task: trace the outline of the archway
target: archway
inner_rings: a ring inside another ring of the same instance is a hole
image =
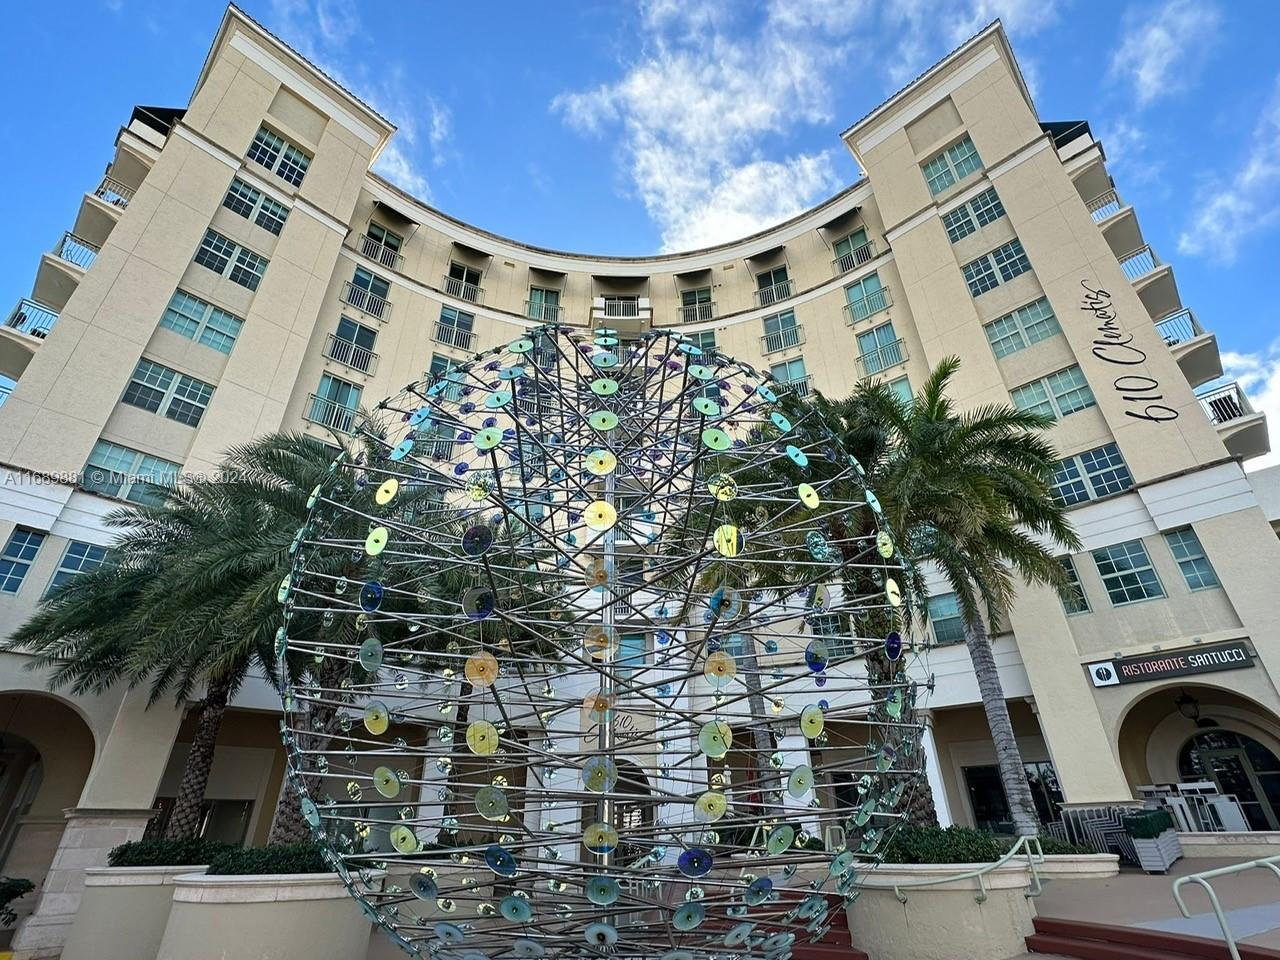
[[[1185,784],[1211,784],[1222,795],[1234,797],[1240,808],[1228,814],[1235,824],[1222,823],[1229,829],[1280,830],[1280,716],[1242,693],[1205,683],[1167,685],[1149,692],[1133,703],[1125,714],[1118,736],[1119,756],[1128,781],[1135,790],[1146,785]]]
[[[619,842],[613,861],[621,865],[628,865],[640,859],[651,850],[657,804],[650,787],[648,779],[640,767],[630,760],[617,759],[617,781],[612,793],[611,819],[619,834]],[[599,819],[597,802],[588,800],[582,804],[580,816],[583,828]],[[599,859],[587,851],[585,846],[579,845],[579,857],[582,863],[596,863]]]

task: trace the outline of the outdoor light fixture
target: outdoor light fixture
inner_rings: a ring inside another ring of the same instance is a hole
[[[1185,690],[1181,690],[1180,694],[1175,703],[1180,713],[1186,718],[1193,721],[1198,721],[1200,717],[1200,706],[1198,700],[1186,693]]]

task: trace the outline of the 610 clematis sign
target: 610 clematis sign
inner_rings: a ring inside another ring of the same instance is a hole
[[[1088,281],[1080,280],[1085,292],[1079,309],[1091,315],[1097,325],[1097,337],[1093,340],[1092,355],[1100,361],[1122,367],[1142,365],[1148,360],[1148,354],[1133,343],[1133,335],[1121,329],[1110,293],[1103,288],[1091,286]],[[1113,387],[1126,403],[1125,415],[1137,419],[1156,422],[1177,420],[1179,414],[1177,410],[1165,404],[1159,381],[1152,377],[1138,374],[1124,374],[1113,379]]]

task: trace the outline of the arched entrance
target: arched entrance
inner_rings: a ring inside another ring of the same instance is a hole
[[[1135,791],[1147,785],[1210,784],[1222,795],[1234,797],[1239,809],[1231,807],[1218,829],[1280,830],[1280,716],[1239,692],[1202,683],[1168,685],[1148,692],[1130,706],[1121,725],[1118,740],[1119,755],[1128,780]],[[1178,787],[1176,792],[1186,795],[1191,788]]]
[[[1195,735],[1185,743],[1179,755],[1179,771],[1186,780],[1212,780],[1223,794],[1235,795],[1252,830],[1280,830],[1280,759],[1266,746],[1250,736],[1232,730],[1208,729]]]
[[[656,801],[652,794],[648,779],[640,767],[630,760],[616,759],[618,779],[612,794],[611,819],[619,834],[618,847],[613,859],[619,865],[628,865],[640,859],[651,850],[656,812]],[[599,820],[597,801],[585,801],[581,807],[581,822],[584,827]],[[579,859],[585,863],[598,862],[598,858],[588,853],[585,846],[579,845]]]

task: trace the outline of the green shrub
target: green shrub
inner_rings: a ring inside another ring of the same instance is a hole
[[[1098,852],[1091,846],[1087,844],[1074,843],[1056,838],[1050,835],[1041,835],[1039,839],[1041,850],[1045,855],[1083,855],[1094,854]]]
[[[245,849],[234,848],[221,853],[210,862],[209,875],[301,874],[333,872],[333,868],[323,859],[320,845],[311,840],[293,844]]]
[[[953,826],[945,828],[935,827],[921,827],[904,824],[893,835],[884,851],[885,863],[920,864],[984,863],[997,860],[1006,852],[1007,846],[991,833],[967,827]]]
[[[211,863],[213,858],[229,850],[235,849],[231,844],[202,838],[181,839],[151,839],[127,842],[112,849],[108,856],[108,865],[112,867],[145,867],[203,865]]]
[[[1123,825],[1127,834],[1134,839],[1154,839],[1160,836],[1164,831],[1173,827],[1175,823],[1170,813],[1164,809],[1143,811],[1123,818]]]
[[[17,921],[17,915],[11,905],[12,901],[19,899],[34,889],[34,885],[30,880],[19,878],[0,877],[0,922],[7,928]]]

